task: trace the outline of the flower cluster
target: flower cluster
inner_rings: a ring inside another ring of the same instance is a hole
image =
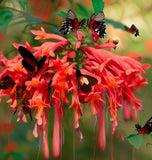
[[[58,35],[46,33],[42,27],[41,30],[32,30],[31,32],[36,36],[35,40],[47,39],[51,39],[51,41],[44,42],[41,46],[33,47],[27,42],[24,44],[14,44],[14,46],[17,50],[21,46],[31,52],[32,52],[39,65],[42,58],[45,56],[45,60],[41,66],[41,67],[34,66],[34,71],[29,71],[27,68],[29,67],[28,62],[32,64],[30,57],[23,56],[20,52],[12,61],[5,58],[1,52],[0,57],[0,63],[3,68],[3,71],[0,75],[0,98],[10,94],[10,100],[7,102],[12,104],[11,107],[13,111],[18,113],[18,117],[17,121],[22,121],[27,122],[26,113],[28,113],[35,122],[33,133],[34,137],[38,137],[38,130],[43,136],[43,152],[45,158],[49,158],[48,137],[48,129],[47,108],[50,109],[54,108],[54,123],[52,147],[52,153],[55,158],[59,156],[60,152],[60,144],[62,144],[62,120],[64,116],[65,109],[64,105],[65,103],[69,104],[68,110],[73,108],[74,114],[74,127],[79,133],[79,138],[82,139],[82,135],[79,129],[79,120],[83,114],[83,108],[81,107],[81,103],[91,103],[91,107],[93,115],[98,115],[98,121],[99,127],[98,140],[99,146],[103,151],[106,144],[105,135],[104,109],[108,108],[111,117],[110,119],[112,123],[112,131],[113,135],[118,125],[118,117],[117,112],[119,108],[122,108],[123,116],[126,121],[133,118],[136,112],[142,109],[141,101],[135,97],[134,93],[139,87],[143,87],[147,82],[147,80],[141,76],[146,72],[144,70],[151,66],[147,64],[142,64],[138,61],[131,58],[114,54],[110,52],[112,49],[116,49],[116,44],[109,40],[103,44],[93,47],[85,45],[85,40],[81,31],[76,31],[77,40],[74,44],[66,39]],[[36,110],[36,115],[32,117],[33,110]],[[71,105],[70,102],[70,94],[72,94]],[[108,101],[104,98],[108,96]],[[79,74],[75,73],[79,70]]]

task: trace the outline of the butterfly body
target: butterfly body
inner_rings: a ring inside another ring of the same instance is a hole
[[[78,92],[79,91],[79,87],[80,88],[82,92],[87,93],[89,93],[91,90],[93,85],[97,84],[98,82],[99,81],[95,78],[88,75],[82,74],[81,73],[79,69],[77,69],[76,72],[76,76],[78,88]]]
[[[152,116],[146,123],[144,126],[145,127],[141,127],[139,124],[135,124],[135,126],[138,132],[138,134],[148,134],[152,132]]]
[[[83,19],[83,20],[79,22],[75,14],[72,10],[70,10],[67,12],[67,16],[64,22],[63,23],[63,24],[60,29],[61,34],[64,35],[68,34],[73,31],[77,30],[82,27],[85,23],[85,19]]]

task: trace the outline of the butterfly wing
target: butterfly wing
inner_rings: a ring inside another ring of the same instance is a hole
[[[133,23],[130,28],[126,26],[124,26],[125,30],[130,33],[136,35],[134,36],[139,36],[139,31],[135,25]]]
[[[89,93],[91,90],[92,86],[98,83],[98,80],[95,78],[88,75],[81,74],[80,70],[77,69],[76,72],[77,84],[79,88],[80,86],[81,91],[83,91],[85,93]]]
[[[4,89],[13,88],[14,84],[15,84],[11,77],[7,75],[1,79],[0,82],[0,89]]]
[[[88,75],[81,75],[80,80],[81,81],[80,84],[80,89],[85,93],[89,93],[91,90],[92,86],[98,83],[98,80],[95,78]]]
[[[139,124],[135,125],[137,129],[139,135],[140,134],[150,134],[148,133],[152,132],[152,117],[150,117],[150,118],[146,123],[142,129],[141,126]]]
[[[31,109],[27,106],[23,106],[22,109],[24,112],[24,113],[28,113],[30,117],[31,121],[33,121],[32,114],[31,113]]]
[[[37,72],[39,72],[44,65],[44,64],[46,60],[47,56],[43,56],[42,58],[38,63],[38,68]]]
[[[31,52],[24,47],[22,46],[20,46],[19,49],[19,51],[22,57],[23,57],[22,64],[26,70],[30,71],[34,71],[36,66],[38,66],[38,62],[36,58],[33,56]]]
[[[16,97],[17,105],[16,107],[20,107],[18,106],[21,105],[23,101],[23,97],[22,99],[23,95],[23,88],[19,85],[17,85],[16,88],[16,95],[15,93]]]
[[[97,36],[101,38],[104,37],[105,33],[106,35],[105,29],[106,31],[106,25],[104,23],[104,18],[105,16],[103,12],[101,10],[97,15],[93,14],[90,18],[90,20],[88,24],[88,27],[93,31],[91,32],[95,32],[97,35]]]
[[[84,25],[85,23],[85,19],[84,19],[81,21],[79,23],[75,13],[70,9],[67,13],[67,16],[64,22],[63,23],[63,24],[60,29],[61,34],[64,35],[69,34],[69,33],[78,29]]]

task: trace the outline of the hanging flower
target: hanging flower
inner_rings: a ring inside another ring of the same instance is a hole
[[[56,159],[60,154],[60,150],[62,146],[63,134],[63,119],[65,111],[65,103],[69,105],[68,111],[73,109],[74,115],[74,127],[78,134],[80,140],[82,140],[83,136],[79,128],[79,120],[83,114],[83,110],[80,103],[86,103],[90,102],[91,104],[92,113],[98,116],[99,131],[98,136],[99,147],[104,151],[106,144],[105,124],[104,113],[104,109],[108,108],[111,117],[110,119],[112,123],[112,131],[113,135],[118,125],[118,112],[119,108],[122,108],[122,113],[125,120],[131,119],[136,115],[133,113],[142,109],[141,101],[134,96],[135,91],[147,84],[147,79],[143,78],[141,74],[145,74],[145,70],[151,66],[147,64],[142,64],[138,61],[131,58],[117,55],[110,52],[114,47],[115,50],[118,44],[109,40],[104,43],[94,47],[88,46],[81,31],[77,31],[76,34],[77,42],[70,41],[58,35],[46,33],[42,27],[40,31],[34,30],[30,31],[36,36],[35,40],[48,39],[52,40],[45,42],[40,46],[32,47],[26,41],[25,45],[14,43],[14,47],[20,50],[19,47],[22,46],[21,52],[25,51],[26,53],[20,53],[13,60],[8,60],[1,54],[1,63],[5,68],[0,75],[0,89],[1,87],[0,98],[10,94],[10,100],[7,102],[12,104],[12,109],[14,112],[18,112],[18,122],[22,120],[27,123],[26,116],[29,114],[32,118],[31,110],[36,110],[35,120],[35,124],[33,132],[34,137],[38,137],[39,134],[43,136],[43,150],[44,156],[47,160],[49,158],[48,137],[48,128],[47,107],[49,111],[54,107],[54,122],[52,148],[52,154]],[[109,101],[106,101],[105,95],[107,95]],[[72,94],[71,101],[70,100],[70,94]],[[29,57],[25,55],[29,53]],[[33,52],[32,56],[30,52]],[[108,51],[104,49],[105,47]]]

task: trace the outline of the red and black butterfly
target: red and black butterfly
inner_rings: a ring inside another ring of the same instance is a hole
[[[13,88],[13,87],[15,83],[9,75],[7,75],[1,79],[0,82],[0,89],[5,89],[5,90],[9,88]]]
[[[43,66],[45,62],[47,57],[45,56],[43,56],[41,60],[38,62],[36,58],[33,56],[31,52],[24,47],[23,46],[19,46],[19,49],[18,49],[20,53],[23,58],[22,63],[23,67],[28,71],[32,71],[30,72],[36,71],[37,74],[39,71]]]
[[[133,23],[130,28],[126,26],[124,26],[125,30],[130,33],[135,35],[136,37],[139,36],[139,31],[135,25]]]
[[[103,11],[100,11],[96,16],[95,13],[91,15],[93,16],[90,17],[90,20],[88,22],[88,26],[92,31],[92,32],[97,34],[98,37],[103,38],[104,38],[104,36],[106,33],[105,29],[106,31],[106,25],[104,23],[104,19],[105,15],[104,15]]]
[[[82,27],[85,23],[85,19],[84,19],[79,22],[77,18],[75,13],[70,9],[71,10],[68,10],[66,18],[64,22],[63,23],[63,24],[60,29],[61,34],[64,35],[69,34],[69,33],[78,29]]]
[[[79,91],[79,87],[80,88],[82,92],[87,93],[89,93],[91,90],[92,86],[98,83],[98,80],[97,79],[93,77],[88,75],[82,74],[81,73],[79,69],[76,69],[76,76],[78,88],[78,92]]]
[[[138,134],[150,134],[148,133],[152,132],[152,117],[150,117],[150,118],[146,123],[144,126],[145,127],[141,127],[139,124],[135,124],[135,126],[138,132]]]

